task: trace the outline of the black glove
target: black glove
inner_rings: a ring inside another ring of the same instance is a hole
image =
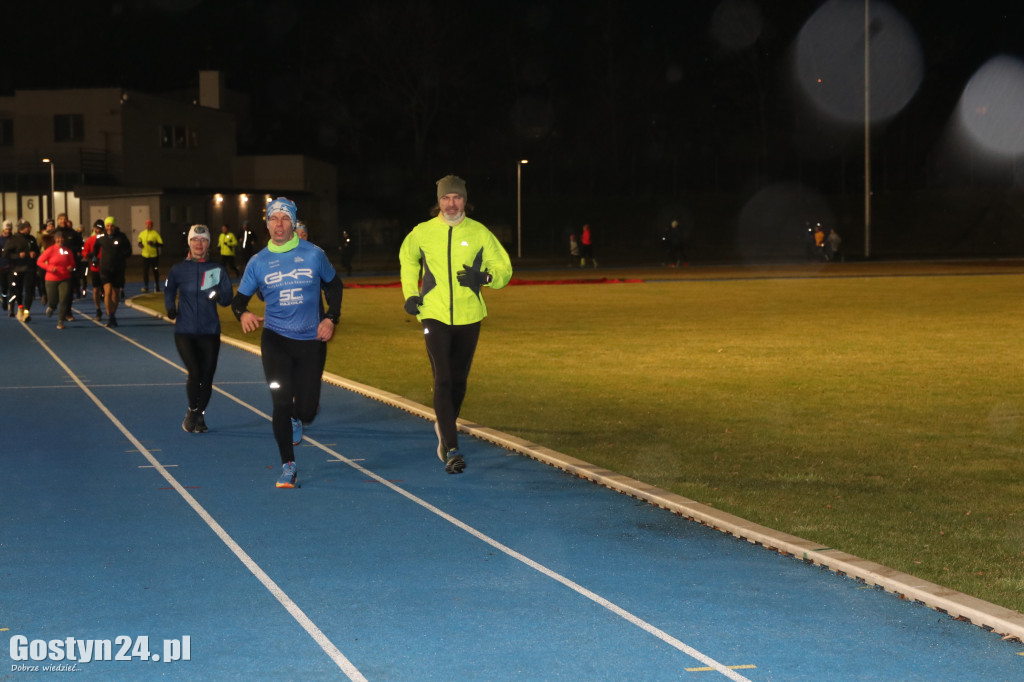
[[[173,308],[168,310],[167,309],[166,316],[168,319],[174,321],[177,316],[177,310]]]
[[[479,269],[479,265],[471,266],[464,264],[463,269],[457,273],[457,278],[460,285],[471,289],[475,293],[479,294],[480,289],[483,285],[491,283],[492,277],[485,268],[484,270]]]
[[[423,300],[421,296],[415,295],[416,296],[411,296],[406,299],[404,306],[405,311],[410,315],[417,315],[419,311],[419,306],[422,306]]]

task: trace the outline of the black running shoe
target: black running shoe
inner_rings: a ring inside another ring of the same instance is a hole
[[[465,470],[466,466],[464,459],[457,449],[452,449],[446,454],[445,471],[449,474],[460,474]]]
[[[199,412],[196,417],[194,426],[193,431],[195,433],[204,433],[208,431],[208,427],[205,423],[204,416],[204,412]]]
[[[198,416],[200,415],[199,411],[188,408],[185,418],[182,423],[182,427],[184,431],[191,433],[195,431]]]

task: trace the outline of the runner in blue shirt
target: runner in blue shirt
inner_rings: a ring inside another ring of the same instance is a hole
[[[282,473],[276,484],[278,488],[295,488],[297,478],[293,447],[302,441],[303,425],[310,425],[318,411],[322,376],[326,359],[326,344],[333,336],[341,309],[343,285],[323,250],[295,235],[296,205],[290,199],[278,198],[268,204],[266,210],[269,243],[249,261],[232,304],[233,312],[241,323],[244,334],[254,331],[262,324],[261,351],[264,372],[271,394],[273,406],[272,424],[282,463]],[[265,302],[264,316],[260,317],[246,310],[250,299],[258,291]],[[321,315],[321,290],[327,302],[326,314]]]

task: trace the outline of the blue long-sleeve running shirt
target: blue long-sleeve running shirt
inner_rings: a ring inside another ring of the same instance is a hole
[[[265,248],[256,254],[247,265],[238,289],[239,294],[250,297],[259,289],[265,301],[264,327],[289,338],[300,340],[311,340],[316,338],[321,316],[320,308],[321,282],[326,283],[335,279],[336,273],[323,250],[307,241],[299,240],[297,246],[289,251],[276,253]]]

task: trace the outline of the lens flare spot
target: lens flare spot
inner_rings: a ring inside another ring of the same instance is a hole
[[[987,152],[1001,156],[1015,156],[1024,154],[1024,64],[1017,57],[999,56],[992,59],[980,68],[970,80],[964,90],[958,108],[959,120],[969,139]]]
[[[794,53],[794,72],[801,91],[823,113],[845,123],[862,123],[865,119],[865,38],[866,34],[870,66],[868,88],[870,99],[870,118],[872,122],[881,122],[898,114],[916,94],[924,75],[924,64],[919,41],[910,24],[894,9],[882,2],[871,2],[866,23],[864,4],[858,0],[829,0],[815,12],[799,32]]]

